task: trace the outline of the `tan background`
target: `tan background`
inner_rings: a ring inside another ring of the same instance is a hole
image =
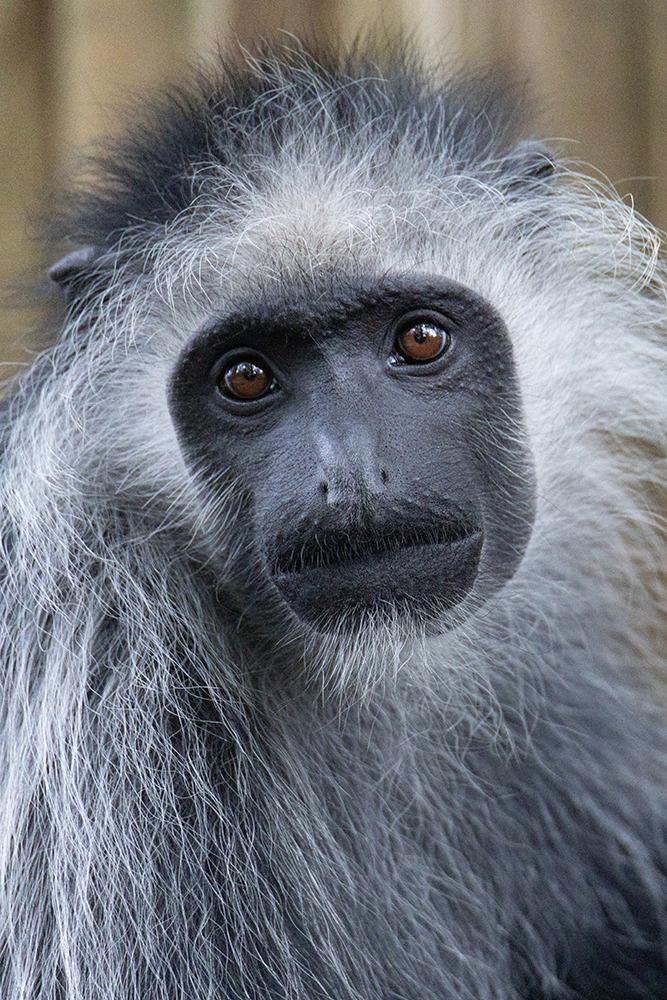
[[[26,330],[38,321],[38,309],[26,307],[20,289],[39,264],[27,221],[47,186],[65,177],[88,142],[114,126],[114,107],[125,94],[180,75],[192,58],[230,40],[245,42],[284,28],[300,35],[337,34],[347,41],[374,24],[390,35],[406,28],[422,47],[449,60],[484,65],[501,59],[542,103],[537,128],[541,135],[574,140],[559,146],[570,156],[594,163],[658,225],[667,226],[667,0],[0,0],[0,285],[13,303],[0,309],[0,362],[25,358]]]

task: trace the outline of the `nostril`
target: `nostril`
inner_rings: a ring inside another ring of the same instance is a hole
[[[389,480],[389,474],[386,468],[378,466],[367,468],[360,464],[356,466],[320,470],[316,487],[319,497],[330,506],[341,506],[347,508],[364,507],[377,501],[383,493]]]

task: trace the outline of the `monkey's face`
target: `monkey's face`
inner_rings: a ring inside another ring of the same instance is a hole
[[[330,278],[328,290],[294,288],[274,300],[267,294],[211,321],[185,346],[170,385],[170,409],[183,454],[221,520],[214,547],[224,549],[222,583],[252,618],[286,615],[320,631],[387,607],[438,630],[446,627],[452,611],[468,594],[474,607],[513,575],[527,544],[533,520],[533,477],[522,426],[521,406],[508,334],[498,314],[472,291],[448,280],[396,278],[344,285]],[[233,482],[238,514],[222,528],[224,505],[215,499]]]

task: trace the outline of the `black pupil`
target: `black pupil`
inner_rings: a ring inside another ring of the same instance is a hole
[[[230,397],[245,401],[253,401],[259,399],[272,389],[273,385],[269,372],[263,367],[250,361],[241,360],[226,370],[219,384],[223,393]]]

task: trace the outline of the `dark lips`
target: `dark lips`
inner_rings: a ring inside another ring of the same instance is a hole
[[[477,573],[484,534],[477,525],[461,518],[450,518],[437,526],[362,533],[327,532],[314,534],[300,546],[285,546],[273,561],[272,572],[274,583],[284,599],[301,619],[321,623],[327,619],[389,604],[398,605],[416,615],[445,610],[457,604],[472,587]]]

